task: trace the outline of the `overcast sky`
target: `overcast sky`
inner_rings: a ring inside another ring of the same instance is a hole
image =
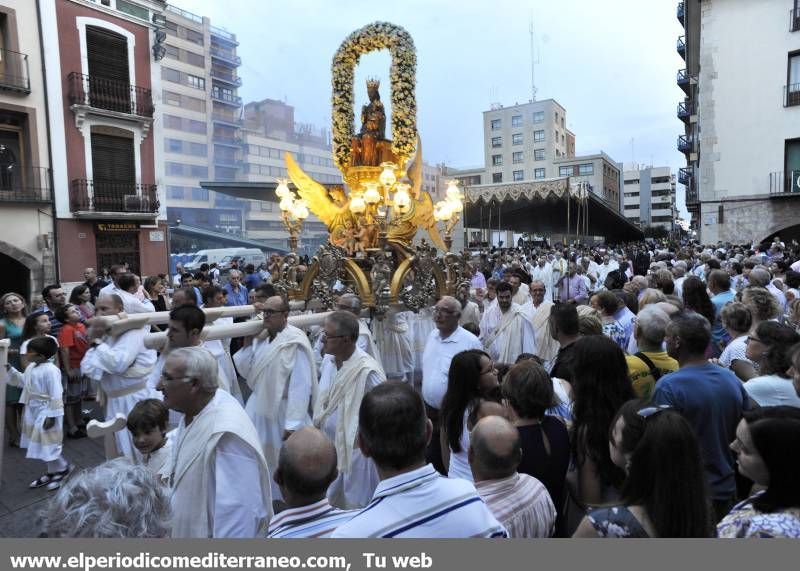
[[[566,108],[568,128],[575,133],[577,155],[604,151],[619,162],[672,167],[674,172],[686,163],[676,148],[677,135],[683,132],[675,110],[684,93],[674,83],[677,70],[685,66],[674,48],[682,29],[676,18],[676,0],[560,0],[553,2],[526,0],[407,0],[400,2],[349,0],[170,0],[176,6],[210,18],[212,23],[238,35],[243,86],[238,93],[247,101],[266,98],[281,99],[295,107],[295,120],[330,128],[331,58],[348,33],[377,20],[400,24],[413,36],[417,50],[417,87],[418,123],[426,161],[456,167],[483,166],[482,114],[494,101],[508,106],[531,99],[531,59],[529,23],[534,20],[537,99],[553,98]],[[356,74],[357,109],[365,98],[364,78],[373,76],[383,79],[382,100],[388,101],[389,52],[364,56]],[[683,187],[677,186],[680,211],[686,216]]]

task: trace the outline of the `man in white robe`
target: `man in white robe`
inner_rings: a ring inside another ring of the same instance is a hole
[[[348,293],[339,297],[336,303],[336,311],[348,311],[357,317],[359,322],[359,336],[357,345],[363,351],[375,359],[379,363],[383,363],[372,333],[365,320],[360,318],[362,307],[362,300],[357,295]],[[315,362],[320,368],[324,354],[320,335],[316,340],[314,346],[314,350]]]
[[[485,349],[496,363],[503,364],[514,364],[520,353],[535,353],[536,349],[534,331],[530,321],[521,306],[512,302],[512,286],[506,283],[502,283],[497,286],[497,306],[486,312],[481,324],[481,340]]]
[[[530,283],[531,303],[525,307],[532,324],[535,337],[536,353],[544,362],[545,366],[548,370],[557,355],[559,348],[559,344],[552,336],[550,332],[549,319],[553,302],[548,298],[545,284],[541,281],[535,280]]]
[[[508,282],[512,287],[512,301],[518,305],[524,305],[529,299],[529,290],[528,285],[521,282],[521,278],[519,274],[513,271],[508,275]]]
[[[274,470],[278,462],[278,455],[283,442],[293,431],[311,424],[309,412],[313,406],[316,391],[317,375],[311,346],[304,331],[288,324],[289,305],[281,296],[272,296],[264,304],[263,314],[265,330],[234,355],[234,361],[239,372],[253,391],[244,407],[258,433],[266,460],[270,470]],[[273,485],[273,498],[280,499],[280,492],[277,485]]]
[[[105,408],[106,420],[112,420],[118,412],[126,416],[135,404],[141,400],[157,396],[148,386],[147,380],[153,369],[156,362],[156,352],[144,348],[145,329],[139,328],[127,331],[115,337],[109,335],[103,319],[92,319],[90,323],[88,334],[91,345],[81,362],[81,372],[98,385],[98,395]],[[120,314],[123,310],[123,303],[119,296],[101,294],[96,301],[96,316],[100,317]],[[118,452],[132,460],[138,457],[129,430],[115,432],[116,443]]]
[[[540,281],[545,285],[546,291],[546,297],[549,301],[553,301],[553,280],[552,267],[547,261],[546,257],[542,255],[538,258],[538,262],[531,273],[532,280],[536,280]]]
[[[386,379],[380,364],[373,358],[357,347],[358,331],[358,320],[350,312],[338,311],[326,318],[322,338],[326,355],[323,361],[318,397],[314,412],[314,424],[319,428],[334,442],[337,452],[339,475],[328,489],[328,499],[332,505],[341,509],[363,508],[368,504],[379,481],[378,473],[373,462],[362,455],[356,444],[359,406],[364,395]]]
[[[461,316],[459,320],[459,325],[463,327],[468,323],[472,323],[475,327],[479,327],[481,316],[480,308],[475,302],[470,300],[470,291],[468,282],[464,282],[459,286],[456,297],[461,305]]]
[[[163,393],[165,406],[184,414],[174,434],[174,447],[170,473],[173,512],[172,538],[247,538],[264,537],[272,512],[269,473],[256,429],[236,400],[224,391],[218,390],[218,365],[212,355],[203,347],[189,347],[172,350],[164,365],[158,388]]]

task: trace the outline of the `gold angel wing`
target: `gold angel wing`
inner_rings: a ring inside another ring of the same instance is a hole
[[[299,196],[307,202],[309,210],[314,213],[331,231],[331,226],[337,222],[343,211],[347,209],[347,205],[337,206],[331,199],[325,186],[315,181],[303,171],[289,152],[285,152],[284,157],[289,177],[297,188]]]
[[[447,249],[439,233],[436,221],[433,215],[433,202],[428,192],[422,192],[420,201],[416,202],[415,207],[415,218],[419,227],[426,229],[431,239],[432,244],[445,253]]]
[[[423,177],[423,165],[421,139],[418,134],[417,136],[416,149],[413,160],[407,170],[407,175],[412,183],[412,193],[411,195],[415,200],[419,198],[421,193]]]

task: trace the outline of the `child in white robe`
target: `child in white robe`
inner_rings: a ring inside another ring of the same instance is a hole
[[[141,463],[159,478],[163,484],[168,485],[170,472],[170,463],[172,452],[172,441],[167,432],[169,410],[160,399],[145,399],[138,402],[132,409],[127,418],[127,428],[130,432],[135,447],[141,455]]]
[[[47,465],[47,472],[29,485],[31,489],[45,486],[49,490],[57,490],[73,468],[64,458],[62,454],[64,405],[62,399],[63,391],[61,371],[50,361],[58,351],[58,345],[52,337],[44,336],[31,339],[27,347],[28,365],[23,374],[13,368],[9,368],[9,384],[24,388],[19,402],[24,405],[24,409],[20,447],[28,450],[25,457],[44,461]]]

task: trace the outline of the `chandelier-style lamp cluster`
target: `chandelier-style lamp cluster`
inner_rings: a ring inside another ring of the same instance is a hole
[[[463,202],[464,196],[458,186],[458,180],[452,179],[447,182],[446,199],[437,202],[434,206],[434,217],[436,221],[444,223],[444,241],[448,251],[452,249],[452,232],[460,219],[460,215],[464,208]]]
[[[298,237],[304,221],[309,215],[309,210],[306,201],[297,197],[293,191],[288,186],[289,180],[284,178],[277,179],[278,185],[275,192],[280,199],[279,208],[281,209],[283,221],[290,235],[290,249],[294,254],[297,251]]]

